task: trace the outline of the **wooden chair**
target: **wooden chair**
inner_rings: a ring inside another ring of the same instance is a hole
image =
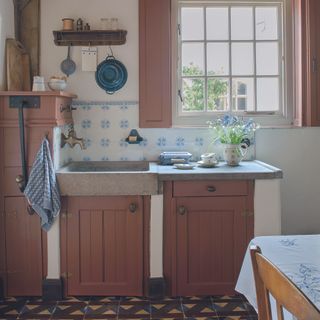
[[[277,313],[278,320],[283,320],[283,307],[287,310],[299,320],[320,320],[320,312],[316,307],[294,283],[281,272],[278,268],[262,255],[260,247],[252,246],[250,250],[255,282],[257,299],[259,320],[272,320],[272,316],[270,304],[269,293],[273,296],[276,301]]]

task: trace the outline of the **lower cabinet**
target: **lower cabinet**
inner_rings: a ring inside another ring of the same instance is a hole
[[[27,211],[27,200],[23,197],[6,197],[4,201],[5,209],[4,223],[5,229],[5,245],[6,275],[6,296],[42,296],[42,279],[44,276],[44,272],[46,261],[44,264],[42,253],[44,251],[42,237],[43,236],[40,225],[40,219],[37,214],[29,215]]]
[[[144,235],[143,228],[144,214],[143,210],[144,206],[143,196],[117,196],[115,197],[67,197],[67,212],[62,214],[62,233],[65,227],[66,252],[64,252],[65,262],[64,266],[67,290],[66,295],[143,295],[143,243]]]
[[[247,181],[186,181],[182,182],[166,182],[165,187],[165,223],[164,256],[165,264],[164,268],[165,276],[169,282],[169,294],[176,295],[197,295],[230,294],[234,293],[235,284],[239,273],[246,248],[253,235],[253,182]]]

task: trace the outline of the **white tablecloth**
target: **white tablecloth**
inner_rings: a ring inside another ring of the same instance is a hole
[[[258,245],[261,249],[262,253],[296,284],[320,310],[320,235],[297,235],[295,236],[271,236],[257,237],[252,240],[249,245],[245,256],[239,277],[235,288],[238,292],[243,294],[257,311],[256,295],[250,253],[249,251],[250,245]]]

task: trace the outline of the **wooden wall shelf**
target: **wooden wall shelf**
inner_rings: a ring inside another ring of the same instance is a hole
[[[127,31],[125,30],[101,30],[79,31],[65,31],[53,31],[54,39],[55,44],[59,46],[88,46],[93,45],[91,46],[114,45],[122,45],[126,43],[126,39]]]

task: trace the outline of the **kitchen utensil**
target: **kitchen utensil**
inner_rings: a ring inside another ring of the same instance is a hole
[[[30,58],[22,44],[14,39],[6,39],[7,78],[7,90],[12,91],[31,91],[31,83],[30,62]]]
[[[81,51],[82,71],[91,71],[95,72],[97,69],[97,47],[93,47],[89,46],[91,47],[83,47],[82,46]]]
[[[76,64],[75,63],[70,57],[70,46],[68,46],[68,51],[67,58],[61,62],[61,63],[60,67],[62,72],[67,75],[67,77],[75,72],[76,68]]]
[[[106,91],[107,94],[112,94],[117,91],[121,89],[125,84],[127,80],[128,75],[125,66],[112,55],[108,55],[105,60],[98,65],[97,70],[95,75],[97,84],[101,88]]]

